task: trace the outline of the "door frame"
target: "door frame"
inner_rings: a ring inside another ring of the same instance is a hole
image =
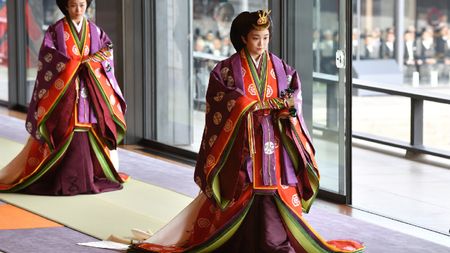
[[[344,4],[346,6],[341,6],[340,8],[344,13],[345,20],[344,21],[345,27],[344,31],[346,40],[345,43],[346,69],[345,67],[345,85],[346,89],[345,98],[346,103],[345,106],[345,127],[344,125],[345,133],[345,162],[346,160],[345,169],[345,174],[346,204],[352,204],[352,95],[353,91],[352,68],[352,39],[353,21],[352,17],[353,13],[353,5],[352,0],[346,0]]]
[[[339,31],[339,50],[345,51],[345,68],[339,70],[337,76],[337,84],[336,90],[337,94],[337,105],[336,116],[338,127],[339,163],[338,181],[339,186],[337,192],[321,189],[319,192],[318,197],[329,201],[341,204],[352,204],[352,0],[346,0],[344,1],[339,1],[337,15],[338,13]],[[335,80],[328,80],[326,81],[335,82]]]

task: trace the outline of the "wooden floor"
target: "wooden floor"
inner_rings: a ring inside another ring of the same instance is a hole
[[[351,216],[356,218],[438,243],[450,247],[450,194],[450,161],[444,159],[440,160],[432,157],[421,157],[415,160],[406,159],[403,151],[354,140],[353,149],[353,206],[338,205],[321,200],[316,201],[316,205],[329,210]],[[25,119],[25,114],[0,107],[0,114]],[[123,146],[130,150],[139,150],[137,146]]]

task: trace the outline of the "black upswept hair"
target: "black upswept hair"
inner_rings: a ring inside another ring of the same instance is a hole
[[[68,7],[68,1],[70,0],[56,0],[56,3],[59,8],[63,14],[67,17],[69,17],[69,14],[66,8]],[[87,5],[86,10],[88,9],[91,4],[93,0],[86,0]]]
[[[264,29],[269,28],[270,37],[272,34],[272,20],[269,14],[263,10],[259,10],[254,12],[250,12],[246,11],[241,13],[233,20],[230,31],[230,38],[233,45],[237,52],[246,46],[242,40],[242,37],[246,37],[251,30],[255,29],[259,30],[260,29]],[[263,14],[267,14],[267,22],[261,24],[258,22]]]

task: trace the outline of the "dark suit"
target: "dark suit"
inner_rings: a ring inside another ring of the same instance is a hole
[[[381,48],[381,54],[383,59],[394,59],[396,54],[396,43],[394,42],[391,49],[386,42],[383,42]]]

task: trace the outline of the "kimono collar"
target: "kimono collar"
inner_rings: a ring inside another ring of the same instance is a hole
[[[254,57],[250,55],[253,62],[257,70],[259,67],[260,62],[261,64],[262,55],[260,55],[257,59],[253,58]]]
[[[277,79],[279,89],[280,97],[282,92],[288,87],[287,82],[287,77],[282,60],[275,55],[269,52],[269,57],[272,61],[275,72]],[[239,52],[235,52],[229,59],[231,61],[227,64],[230,64],[234,74],[237,77],[242,76],[242,68],[240,54]],[[243,86],[243,82],[242,78],[235,78],[235,86],[239,89],[242,94],[246,93]]]
[[[78,25],[75,21],[71,20],[78,33],[80,33],[83,26],[84,18],[83,16],[83,18],[79,23]]]

